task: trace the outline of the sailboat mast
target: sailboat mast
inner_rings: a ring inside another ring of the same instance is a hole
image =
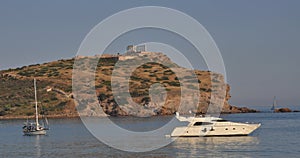
[[[276,102],[276,97],[275,95],[273,101],[273,105],[271,109],[271,110],[275,110],[275,107],[277,103]]]
[[[37,129],[39,127],[38,116],[38,112],[37,105],[38,107],[37,103],[38,105],[37,99],[37,95],[36,84],[36,80],[34,77],[34,82],[35,96],[35,104],[36,118],[36,123]]]

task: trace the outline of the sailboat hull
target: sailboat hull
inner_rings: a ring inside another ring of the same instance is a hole
[[[39,135],[46,135],[46,131],[44,130],[40,130],[36,131],[28,131],[24,132],[26,131],[22,132],[25,133],[23,134],[28,136]]]

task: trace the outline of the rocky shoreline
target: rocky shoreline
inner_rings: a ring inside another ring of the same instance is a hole
[[[0,116],[0,120],[10,120],[25,119],[34,119],[34,116]],[[79,118],[79,115],[48,115],[47,118],[59,119],[72,118]]]
[[[247,107],[240,107],[232,106],[232,107],[231,111],[225,111],[220,114],[232,114],[249,113],[272,113],[272,112],[265,112],[253,109],[251,109]],[[47,115],[47,118],[54,119],[66,119],[75,118],[79,118],[81,117],[77,114],[69,115],[71,114],[61,114],[59,115]],[[34,116],[0,116],[0,120],[10,120],[27,119],[34,119]],[[300,112],[300,111],[296,110],[292,110],[288,108],[279,108],[274,110],[273,113],[286,113]],[[113,116],[108,115],[106,116],[115,117],[132,117],[129,115],[111,115]],[[89,117],[107,117],[105,116],[86,116]],[[160,115],[163,116],[169,116],[172,114],[167,114],[165,115]],[[154,115],[150,117],[154,117],[159,115]]]
[[[285,113],[296,112],[300,112],[299,110],[292,110],[289,108],[278,108],[273,111],[276,113]]]
[[[220,113],[222,114],[230,114],[247,113],[259,113],[260,111],[254,109],[250,109],[245,107],[234,107],[237,109],[243,109],[239,111],[225,112]],[[70,115],[68,114],[61,114],[59,115],[47,115],[47,118],[56,119],[64,119],[75,118],[79,118],[81,117],[77,114]],[[26,119],[34,119],[34,116],[27,116],[22,115],[18,116],[0,116],[0,120],[9,120]],[[113,116],[108,115],[106,116],[115,117],[132,117],[129,115],[111,115]],[[105,116],[86,116],[89,117],[107,117]],[[164,115],[160,115],[161,116],[169,116],[173,114],[166,114]],[[159,115],[157,115],[154,115],[150,117],[154,117]]]

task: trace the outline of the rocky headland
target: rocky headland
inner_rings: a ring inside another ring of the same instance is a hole
[[[230,86],[224,80],[223,75],[209,71],[193,70],[181,67],[171,61],[167,56],[162,53],[154,52],[141,52],[136,54],[114,55],[107,55],[88,57],[78,57],[71,59],[55,61],[47,63],[26,66],[19,68],[0,71],[0,118],[25,118],[34,114],[34,103],[33,78],[37,78],[39,106],[41,113],[53,117],[77,117],[79,113],[85,116],[102,116],[106,115],[115,116],[141,116],[170,115],[178,111],[185,113],[191,112],[201,114],[218,112],[227,113],[239,113],[258,112],[258,111],[244,107],[233,106],[228,103],[230,97]],[[79,84],[84,85],[77,91],[81,94],[74,95],[72,89],[72,75],[74,63],[76,68],[84,73],[91,73],[90,68],[92,63],[97,63],[96,70],[94,74],[95,91],[88,91],[92,88],[85,83],[83,77]],[[131,65],[141,64],[132,70]],[[112,92],[117,88],[117,95]],[[97,96],[97,99],[88,98]],[[123,76],[129,76],[127,79]]]

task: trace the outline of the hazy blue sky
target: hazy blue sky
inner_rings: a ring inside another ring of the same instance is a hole
[[[119,11],[133,7],[150,5],[155,6],[162,6],[176,9],[190,15],[204,25],[216,42],[222,54],[226,68],[228,82],[231,86],[231,103],[238,105],[267,105],[272,103],[273,95],[277,96],[279,104],[290,105],[300,105],[300,62],[300,1],[296,0],[279,1],[275,0],[229,1],[182,1],[166,0],[161,2],[140,0],[132,1],[91,1],[59,0],[50,2],[34,0],[23,1],[3,0],[0,3],[0,69],[13,68],[35,63],[40,63],[75,56],[80,43],[88,32],[103,19]],[[184,52],[186,56],[191,56],[188,52]],[[194,57],[193,62],[198,59]]]

